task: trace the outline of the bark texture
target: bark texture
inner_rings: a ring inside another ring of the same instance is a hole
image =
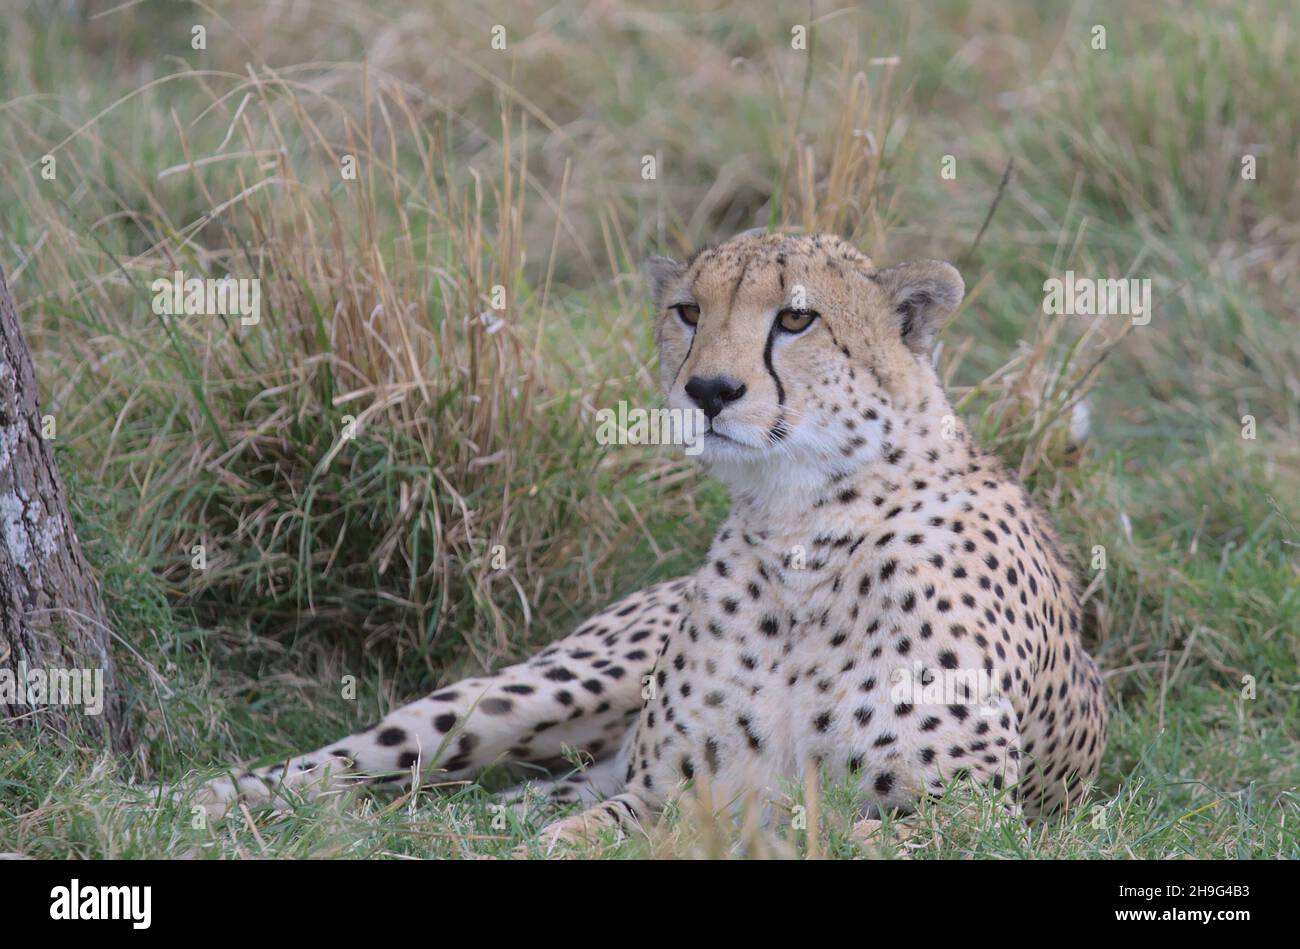
[[[124,751],[131,741],[111,659],[111,635],[95,579],[83,556],[69,513],[63,483],[56,468],[52,444],[43,435],[34,368],[4,276],[0,271],[0,724],[0,728],[27,728],[44,736],[90,738]],[[101,710],[95,715],[92,689],[98,674]],[[68,703],[75,679],[79,698]]]

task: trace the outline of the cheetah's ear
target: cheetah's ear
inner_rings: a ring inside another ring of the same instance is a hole
[[[948,263],[936,260],[921,260],[898,265],[878,271],[873,277],[886,293],[899,320],[899,330],[905,344],[916,354],[928,354],[933,341],[944,321],[959,305],[964,295],[964,281],[955,267]]]
[[[682,275],[685,269],[683,265],[671,258],[662,256],[652,256],[645,262],[644,267],[646,277],[656,309],[662,309],[664,304],[664,295],[669,287]]]

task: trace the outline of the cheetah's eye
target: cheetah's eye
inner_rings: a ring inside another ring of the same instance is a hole
[[[690,304],[679,304],[671,307],[682,321],[682,322],[691,327],[697,326],[700,313],[699,306]]]
[[[785,332],[793,334],[800,333],[807,329],[818,316],[815,311],[790,308],[785,308],[778,315],[778,319],[781,329]]]

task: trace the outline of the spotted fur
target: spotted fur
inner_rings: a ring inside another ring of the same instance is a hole
[[[931,260],[882,269],[837,237],[747,234],[679,263],[662,257],[650,261],[661,378],[670,407],[703,410],[710,424],[699,460],[732,491],[733,507],[697,573],[628,596],[526,662],[446,687],[387,716],[381,723],[278,768],[249,772],[204,788],[202,801],[219,810],[234,800],[309,795],[359,782],[403,786],[422,771],[441,780],[471,778],[489,764],[506,760],[552,766],[574,748],[596,762],[587,772],[546,786],[552,799],[591,805],[547,828],[548,840],[583,838],[608,827],[641,827],[682,790],[708,785],[714,802],[753,793],[776,796],[815,766],[857,783],[865,815],[907,809],[964,777],[989,786],[1014,807],[1035,814],[1075,799],[1100,766],[1108,715],[1098,669],[1079,643],[1080,611],[1067,563],[1047,519],[1010,470],[978,448],[957,418],[930,364],[930,343],[965,291],[955,268]],[[942,696],[924,687],[952,684]]]

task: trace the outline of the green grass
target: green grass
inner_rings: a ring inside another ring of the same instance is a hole
[[[606,847],[606,855],[1255,858],[1300,857],[1300,300],[1299,27],[1285,2],[1033,5],[957,0],[912,13],[817,12],[811,55],[789,49],[791,15],[725,2],[655,16],[630,5],[520,4],[509,20],[510,51],[489,49],[490,18],[448,6],[435,14],[328,3],[291,25],[240,1],[215,22],[188,4],[145,3],[92,21],[28,5],[0,40],[6,103],[0,114],[0,252],[33,352],[84,548],[99,574],[121,647],[115,656],[142,743],[131,756],[0,731],[0,849],[30,856],[509,856],[547,819],[501,822],[482,786],[431,788],[399,801],[361,795],[195,828],[185,807],[151,801],[135,784],[318,746],[446,680],[526,654],[618,595],[692,568],[726,507],[725,494],[658,449],[603,450],[593,440],[595,407],[654,398],[652,343],[635,261],[769,221],[840,230],[882,262],[932,255],[960,262],[969,299],[944,332],[941,368],[964,414],[1053,514],[1086,593],[1087,639],[1111,690],[1112,735],[1090,806],[1025,827],[971,792],[924,805],[905,839],[864,846],[848,841],[853,802],[846,788],[823,788],[815,838],[780,823],[756,837],[729,816],[679,815],[651,840]],[[163,325],[149,310],[148,281],[175,268],[260,275],[268,308],[255,333],[209,321]],[[1042,280],[1065,271],[1151,278],[1156,312],[1147,327],[1042,314]],[[1070,406],[1086,392],[1094,431],[1081,452],[1066,444]],[[506,328],[490,335],[479,321],[497,284],[509,299]],[[344,415],[371,411],[362,437],[338,445]],[[362,174],[347,185],[335,173],[339,155],[360,155]],[[57,147],[58,179],[41,180],[39,157]],[[209,23],[208,51],[190,50],[189,27]],[[505,573],[485,567],[495,543],[510,552]],[[187,167],[222,146],[245,157]],[[1015,169],[976,245],[1009,159]],[[1095,23],[1107,25],[1108,50],[1087,46]],[[208,548],[208,570],[189,569],[194,543]],[[640,178],[642,155],[658,156],[658,180]],[[1245,153],[1258,154],[1258,178],[1240,178]],[[945,154],[957,158],[956,180],[938,174]],[[341,697],[342,677],[356,676],[356,699]]]

